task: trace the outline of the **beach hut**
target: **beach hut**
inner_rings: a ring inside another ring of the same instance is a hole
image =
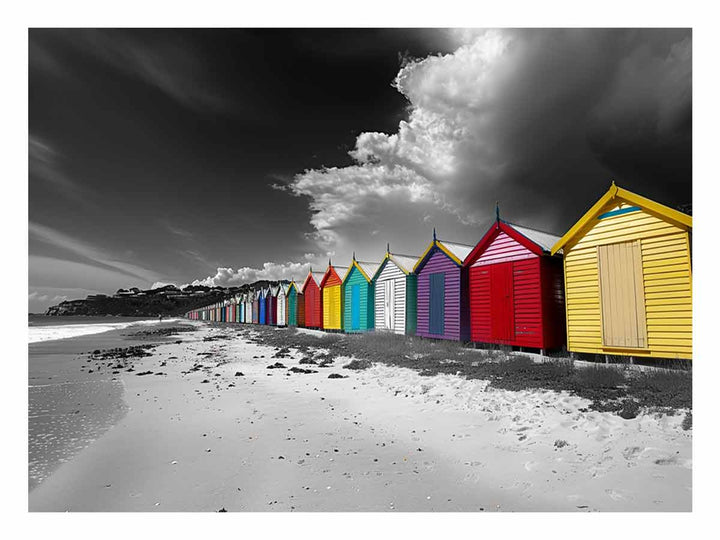
[[[268,321],[267,308],[268,304],[267,300],[269,295],[269,288],[261,288],[259,292],[258,304],[259,308],[258,322],[262,325],[267,325]]]
[[[322,292],[323,326],[324,330],[342,330],[342,298],[341,294],[342,282],[340,275],[347,271],[348,267],[334,267],[330,259],[327,268],[320,283],[320,288]]]
[[[372,277],[379,267],[381,263],[363,262],[357,261],[353,253],[352,263],[343,279],[342,286],[343,300],[342,304],[343,316],[343,328],[347,333],[364,332],[374,329],[374,289],[372,281]]]
[[[291,281],[288,285],[286,289],[287,315],[287,326],[298,326],[298,294],[297,287],[294,281]]]
[[[433,229],[433,240],[413,268],[417,276],[417,323],[416,334],[423,337],[451,340],[469,341],[467,283],[467,273],[463,268],[462,263],[472,250],[474,246],[438,240]]]
[[[252,320],[253,324],[259,324],[259,311],[260,289],[252,291],[253,302],[252,307],[253,311]]]
[[[267,309],[267,325],[277,325],[277,296],[279,292],[279,287],[275,285],[267,287]]]
[[[319,283],[322,277],[318,275],[310,270],[301,288],[304,299],[304,317],[305,327],[321,329],[323,325],[322,300],[321,292],[319,287]]]
[[[375,312],[374,317],[376,330],[411,335],[415,333],[417,314],[416,315],[417,285],[416,275],[412,271],[418,256],[391,253],[388,243],[386,254],[372,279],[375,296],[374,300]]]
[[[561,255],[550,256],[550,250],[560,237],[545,232],[517,225],[501,220],[498,212],[496,220],[463,263],[469,278],[470,340],[476,342],[535,348],[541,350],[561,348],[565,342],[565,325],[562,259]]]
[[[245,297],[244,293],[239,294],[241,295],[236,296],[236,301],[237,323],[244,323],[245,319],[245,308],[244,297]]]
[[[281,282],[277,295],[277,317],[276,322],[277,326],[287,326],[287,299],[286,292],[287,290],[285,285]]]
[[[245,323],[250,325],[253,321],[253,300],[254,300],[252,291],[247,291],[245,297]]]
[[[609,189],[552,248],[551,254],[563,250],[568,351],[587,353],[680,359],[692,359],[692,282],[690,238],[692,231],[692,217],[617,186],[613,183]]]

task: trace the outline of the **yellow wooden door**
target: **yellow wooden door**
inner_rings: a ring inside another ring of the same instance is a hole
[[[605,347],[634,348],[644,348],[648,346],[641,249],[640,240],[597,246],[601,304],[603,343]]]
[[[323,290],[323,300],[324,328],[329,329],[341,329],[340,296],[340,285],[335,286],[325,287]]]

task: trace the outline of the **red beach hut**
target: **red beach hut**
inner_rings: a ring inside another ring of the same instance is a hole
[[[551,247],[560,239],[556,235],[520,226],[501,220],[500,215],[463,263],[469,273],[470,341],[542,349],[552,349],[564,346],[566,333],[565,326],[563,273],[562,256],[550,256]]]
[[[322,277],[318,275],[311,270],[305,280],[301,288],[304,299],[305,309],[305,327],[323,329],[322,297],[321,292],[319,287],[319,283]]]

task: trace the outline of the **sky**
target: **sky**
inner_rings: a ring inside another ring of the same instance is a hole
[[[354,252],[359,260],[380,261],[388,243],[394,253],[422,254],[436,228],[439,239],[474,245],[494,219],[496,202],[504,220],[562,235],[607,189],[611,182],[673,207],[692,203],[692,32],[684,29],[288,29],[117,30],[35,29],[29,30],[29,312],[39,312],[60,301],[135,286],[143,288],[165,284],[239,285],[259,279],[303,279],[310,268],[323,271],[329,259],[346,267]]]

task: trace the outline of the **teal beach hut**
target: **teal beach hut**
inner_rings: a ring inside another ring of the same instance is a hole
[[[343,280],[342,287],[343,309],[343,328],[347,333],[365,332],[374,328],[374,290],[372,278],[381,264],[377,263],[356,261],[354,253],[353,260]]]

